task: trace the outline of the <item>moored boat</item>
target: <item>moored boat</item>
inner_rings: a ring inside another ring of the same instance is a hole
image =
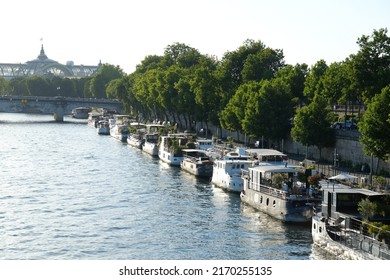
[[[76,119],[88,119],[89,113],[90,113],[92,109],[88,107],[79,107],[72,110],[72,117]]]
[[[180,134],[170,134],[165,136],[161,136],[161,141],[159,145],[159,150],[158,155],[161,161],[173,166],[180,166],[180,164],[184,158],[182,150],[189,141],[188,135]]]
[[[390,260],[390,233],[389,229],[390,221],[390,195],[360,188],[352,187],[332,181],[324,180],[320,182],[323,191],[321,208],[312,219],[312,234],[314,246],[324,251],[338,259],[348,259],[379,260],[381,259]],[[363,216],[359,211],[359,206],[362,201],[375,206],[378,211],[368,218]]]
[[[99,120],[100,120],[101,114],[101,113],[93,111],[88,113],[88,119],[87,117],[88,122],[88,126],[95,128],[96,128]]]
[[[129,126],[131,121],[131,117],[128,115],[115,115],[114,114],[113,119],[110,119],[110,136],[122,142],[127,142],[128,134],[129,136],[129,130],[128,126]]]
[[[98,134],[101,135],[110,135],[110,130],[109,121],[106,119],[102,119],[97,122],[97,127],[96,129]]]
[[[249,166],[255,165],[255,161],[251,160],[250,157],[243,154],[238,151],[236,152],[230,152],[225,155],[222,159],[218,159],[214,160],[213,167],[213,171],[212,176],[211,183],[216,186],[232,192],[240,193],[243,188],[243,179],[241,176],[242,170],[247,170]]]
[[[213,163],[210,159],[205,153],[204,150],[194,149],[182,149],[184,157],[180,165],[183,170],[188,172],[196,176],[197,177],[202,177],[209,178],[212,176],[213,168]]]
[[[297,178],[298,169],[286,167],[282,165],[263,164],[253,167],[249,167],[247,171],[243,171],[242,175],[244,182],[243,190],[240,195],[242,201],[250,205],[256,209],[266,213],[275,218],[285,222],[289,222],[310,223],[313,215],[315,203],[319,203],[320,198],[308,193],[305,186],[298,183]]]
[[[146,133],[144,136],[144,140],[142,146],[142,151],[154,157],[158,157],[159,148],[158,144],[159,138],[159,134],[157,133]]]
[[[127,139],[127,143],[131,146],[140,149],[142,149],[142,146],[144,141],[145,127],[146,127],[145,124],[137,122],[131,122],[129,128],[130,131]]]
[[[212,139],[198,138],[197,137],[195,144],[196,149],[204,150],[208,150],[213,148],[213,141]]]

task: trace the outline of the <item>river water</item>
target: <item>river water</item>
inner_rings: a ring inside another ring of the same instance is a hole
[[[175,167],[171,167],[130,146],[123,144],[108,136],[99,135],[84,122],[65,117],[64,123],[56,123],[51,116],[0,113],[0,259],[79,260],[83,259],[94,260],[245,260],[288,260],[327,259],[312,247],[310,226],[284,224],[242,203],[238,195],[225,192],[210,185],[208,181],[197,179]]]

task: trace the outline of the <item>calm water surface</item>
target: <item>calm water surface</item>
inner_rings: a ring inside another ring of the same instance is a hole
[[[239,259],[297,260],[325,258],[313,250],[310,226],[286,225],[241,203],[238,195],[227,193],[210,185],[208,181],[198,180],[176,167],[172,167],[108,136],[101,136],[84,122],[66,118],[64,123],[55,123],[50,116],[0,113],[0,259],[99,259],[112,260],[131,259],[153,260],[194,259],[198,260]]]

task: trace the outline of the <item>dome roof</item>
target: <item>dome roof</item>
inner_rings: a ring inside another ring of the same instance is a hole
[[[58,62],[48,58],[44,50],[43,46],[42,44],[40,53],[36,59],[32,60],[27,62],[27,64],[38,63],[48,64],[48,63],[52,64],[53,63],[58,63]]]

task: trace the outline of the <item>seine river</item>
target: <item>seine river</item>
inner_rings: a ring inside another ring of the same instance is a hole
[[[170,167],[140,151],[119,142],[108,136],[101,136],[85,122],[66,117],[64,123],[55,123],[52,116],[0,113],[0,258],[4,260],[38,259],[75,260],[230,260],[291,260],[326,259],[313,249],[310,226],[284,224],[241,203],[239,195],[225,192],[210,185],[208,181],[198,180],[176,167]]]

